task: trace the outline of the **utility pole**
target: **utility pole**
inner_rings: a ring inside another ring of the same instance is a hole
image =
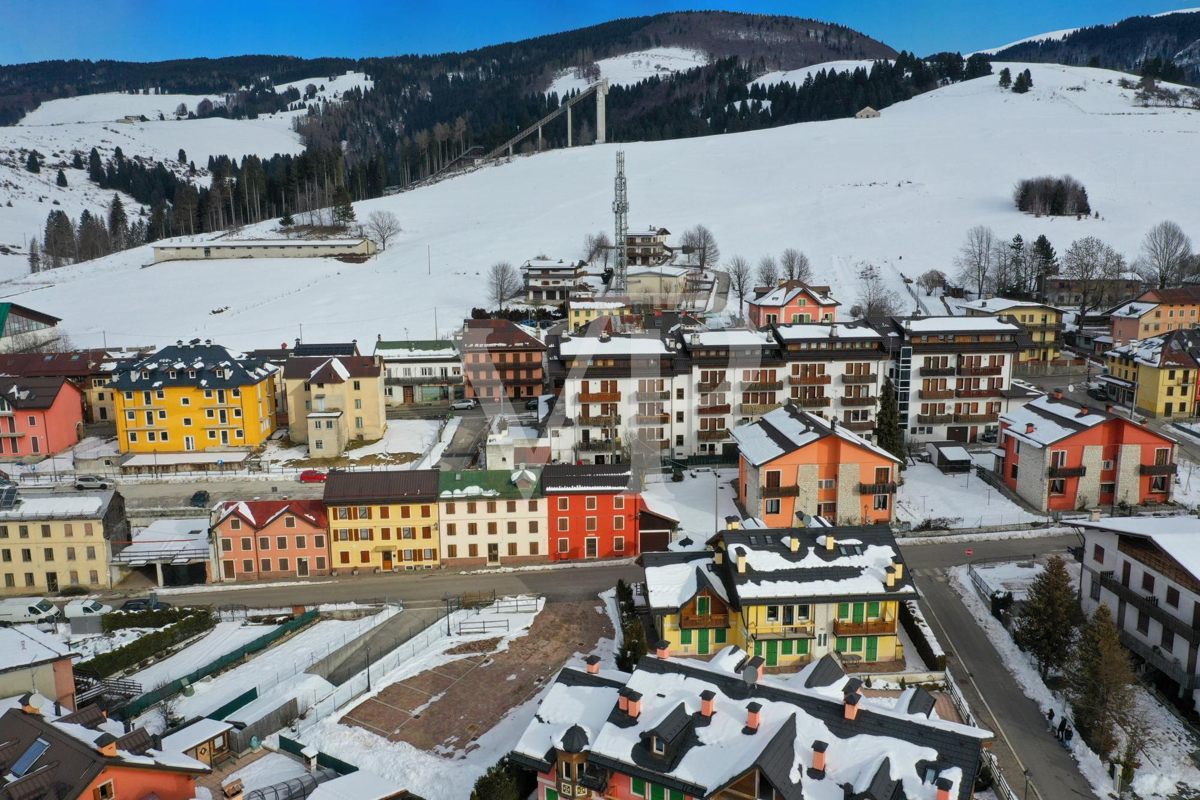
[[[427,274],[431,275],[431,249],[430,245],[427,245]]]
[[[627,197],[627,189],[625,171],[625,155],[623,149],[616,152],[616,171],[613,209],[615,220],[615,239],[613,244],[616,249],[616,261],[614,273],[610,288],[622,292],[626,290],[628,255],[627,244],[629,203]]]

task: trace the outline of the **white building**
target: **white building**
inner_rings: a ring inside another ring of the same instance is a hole
[[[155,263],[174,260],[230,259],[235,258],[290,258],[337,257],[348,256],[362,258],[374,255],[377,250],[375,243],[368,238],[353,239],[296,240],[292,239],[240,240],[214,240],[195,243],[170,242],[152,245]]]
[[[529,303],[558,303],[568,300],[574,295],[578,281],[584,276],[586,269],[586,262],[582,261],[575,262],[545,259],[530,259],[521,266],[526,299]]]
[[[445,403],[463,396],[463,376],[461,356],[455,344],[448,340],[404,340],[386,341],[381,338],[376,342],[374,355],[382,357],[385,371],[384,387],[385,401],[389,408],[418,403]]]

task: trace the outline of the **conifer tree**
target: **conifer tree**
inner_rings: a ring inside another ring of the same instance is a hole
[[[67,179],[63,171],[60,169],[57,174],[56,182],[59,187],[67,187],[68,183]]]
[[[285,208],[284,215],[279,219],[280,226],[289,227],[294,224],[294,220],[289,209]]]
[[[1076,728],[1083,739],[1102,759],[1107,759],[1117,745],[1117,725],[1133,712],[1135,703],[1132,688],[1135,678],[1128,653],[1121,643],[1108,606],[1101,603],[1082,629],[1078,640],[1072,651],[1067,672],[1066,694],[1071,706]]]
[[[83,169],[83,161],[81,156],[79,152],[75,152],[74,155],[72,165],[74,169]]]
[[[1064,560],[1058,556],[1053,556],[1031,584],[1027,600],[1020,608],[1016,616],[1013,638],[1020,648],[1034,657],[1043,680],[1049,678],[1051,673],[1059,671],[1066,663],[1080,615],[1071,581]]]
[[[124,250],[124,241],[128,223],[126,213],[119,195],[114,194],[109,211],[108,231],[114,250]]]
[[[26,164],[27,171],[35,174],[40,172],[40,165],[38,160],[36,151],[30,151]]]
[[[1033,83],[1031,71],[1027,68],[1023,73],[1025,80],[1026,86],[1029,88],[1033,88]]]
[[[334,218],[339,224],[346,225],[356,220],[356,217],[349,192],[345,186],[343,185],[337,187],[333,199],[333,210]]]
[[[40,251],[37,238],[33,237],[30,241],[29,246],[29,253],[28,258],[31,273],[36,273],[40,271],[41,267],[41,262]]]
[[[93,147],[89,155],[88,167],[89,179],[103,188],[105,187],[106,177],[102,161],[97,149]]]
[[[1012,82],[1012,78],[1010,68],[1006,67],[1001,70],[999,77],[999,86],[1004,89],[1010,89]]]
[[[185,163],[187,160],[185,150],[182,148],[180,148],[178,154],[178,161],[181,163]]]
[[[1056,253],[1046,236],[1042,233],[1035,241],[1032,248],[1033,257],[1037,274],[1041,276],[1056,275],[1059,271],[1059,265]]]
[[[1026,71],[1019,73],[1013,83],[1011,90],[1015,93],[1023,94],[1029,91],[1031,85]]]
[[[876,437],[878,445],[896,456],[900,461],[901,469],[905,468],[906,453],[905,449],[903,431],[898,409],[898,402],[896,390],[889,375],[885,380],[880,400],[880,406],[876,421]]]

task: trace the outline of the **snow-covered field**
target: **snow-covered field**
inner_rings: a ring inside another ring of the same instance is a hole
[[[1047,32],[1020,39],[1001,46],[975,51],[981,54],[994,54],[1015,45],[1020,44],[1053,40],[1059,40],[1081,28],[1068,28],[1055,31]],[[1162,17],[1174,14],[1200,12],[1200,8],[1185,8],[1149,15],[1155,17]]]
[[[366,459],[372,463],[389,463],[399,460],[404,464],[413,465],[432,448],[439,432],[440,422],[436,420],[388,420],[388,427],[382,439],[348,451],[344,457],[352,463]],[[270,440],[264,452],[265,459],[283,466],[304,462],[309,456],[307,444],[302,444],[287,448],[280,446],[279,440]]]
[[[256,639],[273,631],[277,625],[248,625],[241,622],[219,622],[211,631],[184,649],[128,677],[141,684],[145,692],[160,685],[182,677],[208,664]]]
[[[839,61],[824,62],[801,68],[792,70],[768,72],[753,81],[751,85],[772,86],[781,83],[792,83],[800,86],[809,75],[815,75],[823,70],[827,72],[851,72],[860,67],[869,71],[874,62],[870,60],[837,60]]]
[[[952,261],[969,227],[989,224],[1000,237],[1046,235],[1061,253],[1076,238],[1094,234],[1132,257],[1147,229],[1166,217],[1186,221],[1200,216],[1200,160],[1191,157],[1200,134],[1200,114],[1184,110],[1137,108],[1112,71],[1032,64],[1035,89],[1024,96],[1001,90],[993,76],[942,88],[886,109],[880,119],[809,123],[747,133],[664,142],[625,144],[632,224],[661,224],[676,232],[701,222],[713,231],[726,259],[739,254],[751,259],[797,246],[812,258],[815,278],[849,305],[858,293],[860,261],[879,264],[890,286],[902,293],[901,269],[911,278],[932,267],[952,272]],[[406,230],[383,254],[361,266],[320,259],[256,260],[249,264],[173,263],[142,269],[151,259],[148,247],[0,286],[0,295],[59,316],[77,346],[99,346],[107,330],[109,346],[202,337],[240,348],[293,336],[302,320],[308,339],[372,341],[378,333],[397,338],[434,335],[435,307],[442,335],[459,325],[472,306],[484,304],[486,267],[499,259],[519,264],[541,251],[552,257],[578,257],[585,233],[610,229],[615,144],[542,153],[406,193],[355,204],[360,219],[379,208],[396,212]],[[1036,218],[1017,212],[1010,200],[1011,185],[1021,177],[1065,172],[1083,180],[1100,220]],[[1131,186],[1154,186],[1151,193],[1129,191]],[[432,275],[426,273],[426,247],[432,257]]]
[[[944,474],[930,463],[909,464],[903,474],[904,483],[898,489],[896,503],[896,519],[919,524],[927,519],[950,518],[960,520],[952,526],[958,528],[1013,524],[1042,521],[1045,517],[1029,513],[976,476],[973,471],[969,473]]]
[[[678,537],[692,539],[692,545],[683,549],[703,549],[707,540],[717,532],[716,526],[724,527],[725,518],[731,515],[741,517],[735,504],[734,491],[731,483],[737,476],[737,469],[697,469],[684,471],[684,481],[674,483],[669,474],[649,476],[643,495],[652,508],[672,515],[680,521]]]
[[[657,47],[596,61],[602,78],[607,78],[611,85],[631,85],[656,75],[664,76],[709,64],[709,58],[704,52],[678,47]],[[561,71],[550,86],[547,92],[557,92],[560,98],[576,90],[582,91],[592,83],[581,76],[576,68]]]

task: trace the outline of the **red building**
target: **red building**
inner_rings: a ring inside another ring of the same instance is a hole
[[[219,571],[217,575],[210,575],[210,582],[223,582],[286,578],[300,578],[329,575],[331,567],[326,510],[321,500],[294,500],[290,501],[268,501],[226,502],[217,510],[217,521],[211,529],[217,540]]]
[[[78,443],[83,422],[83,404],[81,391],[64,377],[30,378],[2,377],[0,381],[0,460],[15,460],[60,452]]]
[[[1011,490],[1037,508],[1046,511],[1067,511],[1117,504],[1139,505],[1169,502],[1176,468],[1174,440],[1118,415],[1064,401],[1060,392],[1039,398],[1017,410],[1000,416],[1000,446],[1004,455],[997,455],[997,471]]]
[[[542,472],[543,489],[548,506],[550,560],[566,560],[631,557],[640,554],[640,539],[638,531],[639,496],[629,464],[587,465],[548,465]]]
[[[544,366],[546,345],[510,321],[502,319],[472,319],[465,322],[461,347],[463,360],[466,398],[478,399],[481,403],[498,402],[503,398],[531,398],[540,395],[545,378]]]

